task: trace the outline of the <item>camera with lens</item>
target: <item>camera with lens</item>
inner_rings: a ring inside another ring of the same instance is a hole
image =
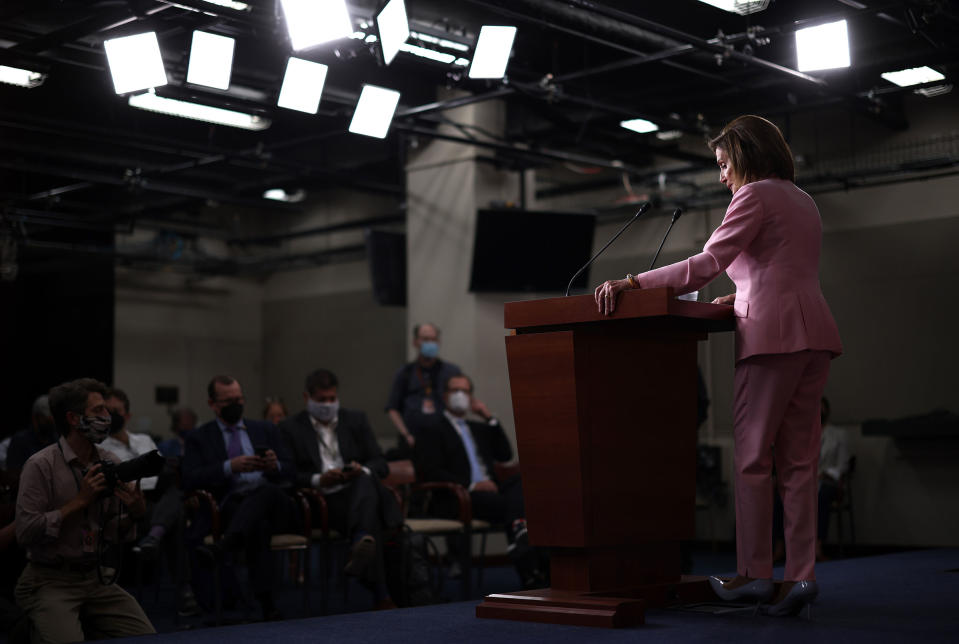
[[[156,449],[132,459],[118,463],[104,459],[94,462],[102,467],[100,471],[104,474],[106,486],[105,494],[112,494],[119,481],[127,482],[158,475],[162,472],[167,461]]]

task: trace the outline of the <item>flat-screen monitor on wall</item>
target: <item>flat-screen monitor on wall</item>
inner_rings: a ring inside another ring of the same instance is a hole
[[[592,250],[596,215],[576,213],[530,211],[515,209],[478,210],[474,243],[470,288],[474,292],[563,292],[573,274],[589,260]],[[588,270],[573,283],[573,288],[585,288],[588,284]]]

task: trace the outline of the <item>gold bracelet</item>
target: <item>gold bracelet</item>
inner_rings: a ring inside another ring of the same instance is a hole
[[[639,288],[638,282],[637,282],[632,274],[627,274],[626,279],[630,288],[633,289]]]

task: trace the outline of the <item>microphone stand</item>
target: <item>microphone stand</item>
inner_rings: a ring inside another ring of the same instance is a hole
[[[600,250],[582,267],[573,275],[566,289],[565,296],[569,296],[569,292],[574,281],[583,271],[591,265],[593,261],[607,249],[630,225],[650,208],[650,202],[645,202],[632,218],[619,230],[613,238],[608,241],[604,247]]]
[[[676,208],[674,211],[671,222],[664,236],[658,249],[651,262],[648,270],[652,270],[668,236],[673,226],[683,213],[682,208]]]

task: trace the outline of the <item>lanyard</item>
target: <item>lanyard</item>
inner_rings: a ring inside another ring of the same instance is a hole
[[[433,389],[433,382],[434,378],[433,374],[430,374],[430,382],[428,383],[424,380],[423,373],[420,365],[418,363],[416,366],[416,375],[418,380],[420,384],[423,388],[426,396],[431,397]]]

